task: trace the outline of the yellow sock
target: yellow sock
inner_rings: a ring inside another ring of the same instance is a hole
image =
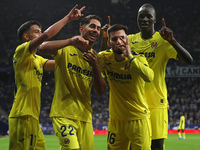
[[[185,133],[183,133],[183,138],[185,138]]]
[[[181,133],[179,131],[178,133],[179,137],[181,137]]]

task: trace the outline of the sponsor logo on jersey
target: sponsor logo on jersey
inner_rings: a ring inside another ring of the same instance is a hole
[[[112,72],[108,70],[107,71],[107,76],[110,81],[119,82],[117,83],[124,84],[131,84],[131,81],[130,81],[132,78],[131,74],[121,74]]]
[[[90,76],[88,77],[92,76],[93,76],[93,75],[92,71],[84,69],[81,68],[81,67],[71,63],[68,63],[68,64],[67,68],[71,68],[70,69],[77,72],[86,76]]]
[[[142,54],[147,58],[155,58],[155,53],[153,52],[144,52],[146,53],[141,52],[138,54]]]
[[[41,81],[42,79],[43,73],[39,72],[36,67],[35,69],[34,67],[34,74],[37,75],[38,80]]]
[[[107,70],[107,75],[113,78],[118,79],[132,79],[132,78],[131,74],[121,74],[112,72]]]

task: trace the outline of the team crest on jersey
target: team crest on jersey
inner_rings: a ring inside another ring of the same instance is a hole
[[[157,42],[153,42],[152,41],[151,46],[153,49],[157,48],[158,44]]]
[[[125,70],[129,70],[130,68],[130,63],[127,63],[124,67]]]
[[[65,144],[69,144],[70,142],[70,141],[67,137],[64,141]]]

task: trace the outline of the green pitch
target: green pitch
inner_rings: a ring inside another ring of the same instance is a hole
[[[165,150],[199,150],[200,148],[200,134],[186,134],[186,139],[184,140],[178,140],[178,135],[176,134],[169,134],[167,140],[165,140]],[[47,148],[47,150],[60,150],[59,147],[57,137],[54,135],[45,135],[46,144]],[[95,144],[95,150],[106,150],[106,135],[96,135],[94,136]],[[0,137],[0,149],[3,150],[8,150],[8,137]]]

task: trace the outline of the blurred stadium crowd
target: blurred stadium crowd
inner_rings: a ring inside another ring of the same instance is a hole
[[[200,78],[189,78],[191,77],[183,78],[178,77],[176,78],[166,78],[166,82],[168,87],[168,99],[170,107],[169,112],[169,125],[178,125],[180,117],[180,112],[184,112],[186,120],[186,125],[200,125]],[[42,99],[41,104],[40,124],[44,125],[48,125],[52,124],[52,120],[49,116],[51,104],[53,98],[54,90],[54,77],[53,72],[45,72],[43,82],[41,98]],[[99,125],[107,125],[109,120],[109,110],[108,108],[109,104],[108,100],[109,96],[109,88],[108,86],[106,92],[103,96],[99,97],[96,95],[94,90],[92,88],[91,94],[93,114],[93,125],[97,130]],[[0,120],[7,123],[7,118],[12,105],[14,93],[14,89],[15,85],[14,86],[13,80],[9,80],[8,78],[12,78],[14,74],[5,74],[7,80],[0,80],[0,109],[7,113],[0,112]]]
[[[81,8],[85,4],[86,8],[84,11],[84,15],[93,14],[99,15],[103,20],[103,24],[106,24],[107,16],[111,15],[111,24],[120,23],[128,26],[129,30],[129,33],[134,33],[139,32],[136,21],[137,12],[139,7],[146,1],[137,2],[129,0],[124,0],[112,1],[104,0],[98,3],[94,1],[90,0],[86,2],[74,0],[70,4],[63,0],[53,1],[50,0],[48,4],[44,1],[31,1],[31,5],[29,1],[19,0],[18,4],[3,0],[0,3],[1,24],[0,29],[0,42],[1,46],[0,51],[0,121],[7,123],[9,113],[12,105],[14,94],[14,75],[12,67],[12,57],[15,49],[20,43],[17,39],[16,31],[21,24],[28,20],[38,20],[42,25],[44,30],[51,24],[55,22],[65,15],[77,2]],[[165,17],[166,25],[174,31],[174,35],[177,40],[184,47],[192,54],[194,61],[193,66],[200,66],[200,25],[199,8],[200,2],[197,1],[191,2],[184,0],[160,2],[161,1],[153,0],[150,3],[154,5],[157,11],[157,22],[155,26],[158,31],[162,27],[161,18]],[[186,124],[191,125],[196,124],[200,124],[200,76],[198,77],[186,77],[166,78],[166,82],[168,87],[168,98],[170,107],[169,112],[169,124],[174,125],[178,124],[180,112],[185,112]],[[44,72],[41,99],[41,108],[40,121],[42,125],[46,125],[51,124],[51,118],[48,116],[49,114],[54,92],[54,80],[53,71]],[[109,120],[109,110],[108,108],[109,86],[104,96],[98,97],[92,88],[91,94],[93,113],[93,123],[95,128],[98,129],[98,125],[107,125]],[[79,25],[78,20],[70,23],[53,39],[61,39],[80,34],[78,31]],[[185,66],[182,62],[169,61],[168,66]],[[94,46],[95,51],[100,51],[101,37]]]

